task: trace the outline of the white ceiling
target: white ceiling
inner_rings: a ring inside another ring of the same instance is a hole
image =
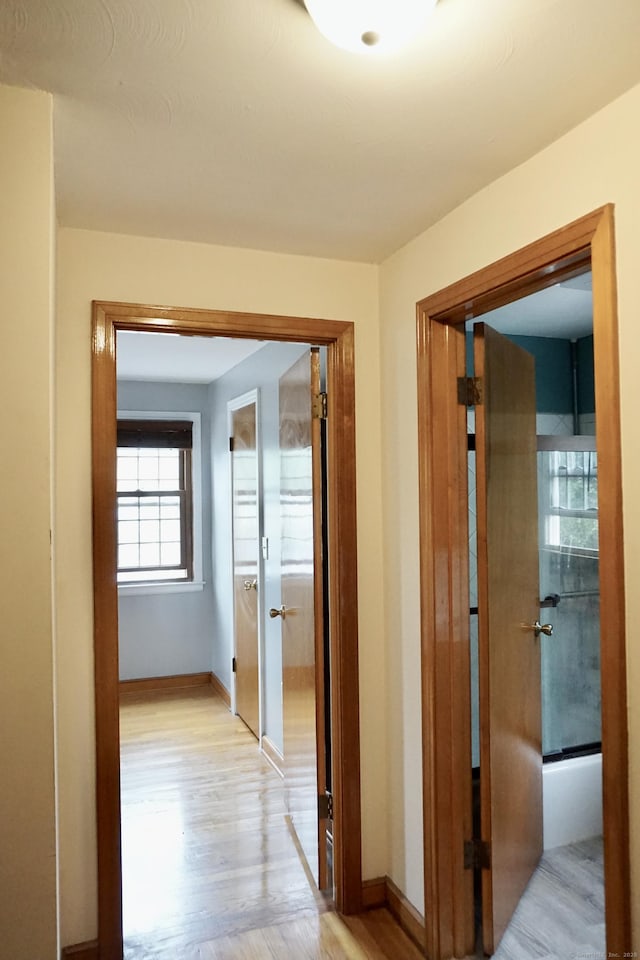
[[[117,380],[138,380],[169,381],[191,383],[211,383],[265,345],[263,341],[215,337],[196,337],[162,333],[119,331],[117,335]]]
[[[333,47],[318,33],[299,0],[2,0],[0,7],[0,82],[46,89],[54,92],[55,154],[58,219],[63,225],[348,259],[379,262],[478,189],[534,153],[640,80],[640,1],[629,0],[440,0],[425,31],[405,52],[387,59],[354,55]]]
[[[592,302],[592,273],[588,272],[578,277],[549,287],[483,315],[480,319],[506,335],[533,336],[549,338],[577,339],[591,334],[593,329]]]

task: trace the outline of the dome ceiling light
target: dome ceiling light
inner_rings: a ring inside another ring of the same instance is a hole
[[[408,44],[423,27],[437,0],[304,0],[307,10],[321,33],[334,44],[349,51],[368,54],[390,52]]]

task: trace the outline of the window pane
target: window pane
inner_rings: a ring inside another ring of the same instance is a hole
[[[120,520],[118,524],[118,540],[120,544],[126,544],[137,543],[139,538],[138,524],[137,520]]]
[[[132,480],[118,480],[117,489],[125,492],[130,491],[134,491],[138,489],[138,482],[137,478]]]
[[[138,548],[137,544],[135,545],[123,544],[118,547],[118,566],[126,568],[139,566]]]
[[[137,456],[122,455],[122,451],[118,451],[117,469],[118,487],[125,480],[137,480]]]
[[[161,562],[163,566],[175,566],[179,565],[181,560],[180,551],[180,542],[176,543],[163,543],[161,549]]]
[[[181,533],[181,527],[179,519],[162,519],[160,526],[160,538],[163,543],[172,541],[180,543]]]
[[[141,544],[144,543],[158,542],[160,537],[160,524],[158,520],[141,520],[139,525],[140,529],[140,540]]]
[[[159,459],[159,476],[163,482],[163,489],[173,488],[177,489],[179,485],[179,460],[178,451],[167,451],[174,454],[171,458],[165,457]]]
[[[150,567],[159,566],[160,560],[160,550],[158,542],[154,543],[140,543],[140,565],[144,567]]]
[[[163,520],[176,519],[180,519],[180,503],[178,498],[168,497],[163,498],[161,509],[161,517]]]
[[[574,517],[560,516],[560,545],[577,549],[598,550],[598,522],[596,518]]]
[[[158,480],[159,474],[159,466],[158,451],[154,449],[145,450],[141,448],[138,468],[139,486],[140,490],[156,490],[161,487]]]
[[[139,513],[141,520],[158,520],[160,515],[160,503],[158,498],[141,498],[140,502]]]

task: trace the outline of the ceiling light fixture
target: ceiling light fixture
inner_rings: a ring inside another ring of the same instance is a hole
[[[304,0],[307,10],[321,33],[337,46],[350,51],[364,53],[380,53],[393,51],[410,42],[424,25],[437,0]]]

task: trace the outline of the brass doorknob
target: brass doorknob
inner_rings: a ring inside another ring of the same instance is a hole
[[[547,636],[551,636],[553,633],[553,624],[547,624],[541,625],[537,620],[532,626],[535,636],[538,637],[541,633]]]
[[[284,605],[279,608],[270,608],[269,613],[270,618],[280,617],[284,620],[286,616],[286,609]]]

